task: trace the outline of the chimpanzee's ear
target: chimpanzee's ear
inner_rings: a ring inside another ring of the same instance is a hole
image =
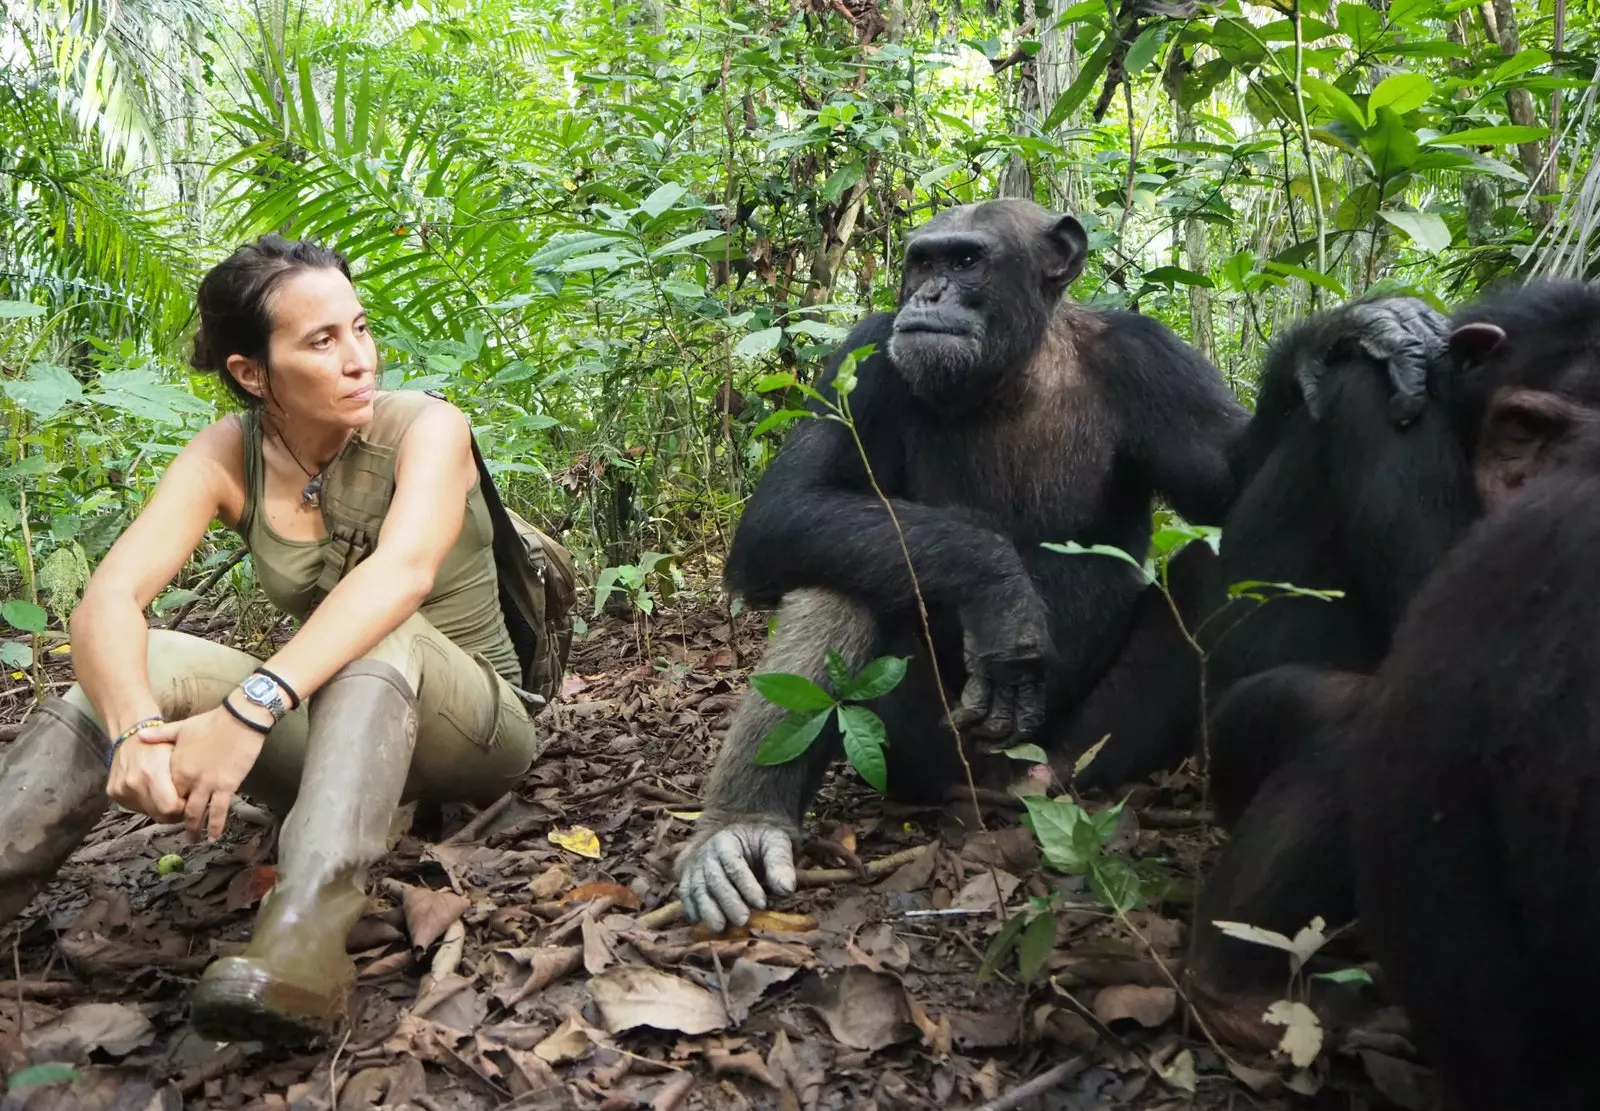
[[[1492,504],[1562,460],[1562,448],[1582,425],[1596,421],[1596,412],[1560,394],[1539,390],[1519,389],[1502,391],[1491,400],[1480,436],[1475,461],[1481,491]]]
[[[1466,324],[1454,330],[1449,336],[1448,345],[1452,354],[1461,362],[1482,362],[1495,352],[1506,339],[1506,332],[1497,325],[1484,322]]]
[[[1044,274],[1045,281],[1053,289],[1065,288],[1082,273],[1086,259],[1087,241],[1085,229],[1075,217],[1067,215],[1059,218],[1048,232],[1050,242]]]

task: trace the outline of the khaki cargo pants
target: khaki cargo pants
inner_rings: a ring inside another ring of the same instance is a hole
[[[486,659],[461,650],[419,614],[412,615],[365,657],[387,663],[403,674],[419,701],[419,727],[404,799],[489,803],[512,787],[542,750],[540,734],[519,691],[496,673]],[[153,693],[166,719],[172,721],[213,710],[261,661],[246,653],[181,632],[150,630],[147,666]],[[269,734],[256,763],[239,792],[285,814],[297,793],[307,745],[308,710],[304,703],[283,718]],[[100,722],[88,699],[75,684],[64,697]]]

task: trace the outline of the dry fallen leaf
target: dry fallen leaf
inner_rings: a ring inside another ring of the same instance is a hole
[[[1108,1025],[1117,1020],[1132,1019],[1147,1028],[1159,1027],[1171,1018],[1176,1011],[1177,995],[1173,989],[1166,987],[1147,987],[1131,984],[1125,984],[1105,988],[1098,993],[1094,1002],[1094,1012],[1097,1018]]]
[[[531,1051],[541,1060],[552,1065],[575,1061],[585,1055],[593,1044],[583,1024],[577,1018],[569,1018]]]
[[[544,902],[554,900],[558,894],[570,885],[573,878],[569,869],[560,864],[552,864],[529,884],[529,893],[537,901]]]
[[[1150,1063],[1157,1074],[1162,1080],[1172,1087],[1191,1094],[1197,1092],[1197,1080],[1194,1057],[1191,1050],[1183,1048],[1165,1060],[1165,1055],[1153,1055]]]
[[[847,939],[845,950],[847,958],[853,963],[862,965],[874,971],[882,972],[886,969],[896,972],[904,972],[910,964],[910,950],[905,941],[898,937],[889,923],[880,923],[861,934]]]
[[[256,904],[276,883],[276,870],[272,864],[244,868],[236,874],[228,886],[224,903],[229,911],[237,911]]]
[[[401,884],[403,908],[408,932],[414,948],[426,950],[442,937],[452,924],[460,918],[470,904],[468,899],[451,891]]]
[[[937,861],[938,842],[930,842],[911,860],[901,866],[878,886],[884,892],[907,893],[918,890],[926,886],[932,878]]]
[[[584,966],[591,975],[599,974],[618,961],[612,949],[609,933],[602,925],[586,915],[581,922],[581,933],[583,942]]]
[[[726,988],[729,1017],[734,1025],[742,1024],[753,1006],[773,984],[784,982],[792,978],[799,969],[792,967],[781,967],[763,964],[744,958],[735,959],[727,974]]]
[[[559,979],[577,970],[583,964],[584,950],[582,946],[576,946],[552,947],[533,949],[501,950],[529,967],[529,973],[521,983],[507,983],[496,988],[494,995],[502,1005],[508,1006],[534,995]]]
[[[580,856],[591,859],[599,859],[602,854],[599,839],[593,830],[580,826],[575,826],[568,830],[552,830],[547,835],[548,840],[561,847]]]
[[[612,968],[590,979],[588,989],[600,1011],[605,1029],[614,1034],[639,1026],[647,1026],[694,1035],[725,1028],[730,1022],[721,1000],[715,994],[686,980],[652,968],[625,965]]]
[[[853,1049],[874,1051],[917,1035],[905,989],[897,978],[853,964],[839,973],[809,981],[800,1000],[817,1010],[837,1040]]]
[[[819,925],[817,919],[808,915],[768,910],[763,909],[752,911],[747,927],[750,931],[759,929],[780,932],[802,933],[816,930]]]
[[[1303,1003],[1281,1000],[1271,1005],[1263,1016],[1263,1021],[1286,1028],[1278,1049],[1288,1056],[1297,1068],[1305,1069],[1315,1060],[1323,1045],[1323,1032],[1318,1018],[1314,1011]]]
[[[636,911],[641,905],[639,897],[631,890],[615,882],[593,882],[578,887],[558,900],[563,904],[568,904],[604,898],[610,898],[615,906]]]
[[[1018,877],[1002,870],[987,870],[964,885],[951,904],[951,908],[972,911],[983,911],[996,908],[1009,899],[1020,883]]]
[[[112,1057],[122,1057],[154,1040],[155,1030],[140,1009],[126,1003],[88,1003],[72,1007],[27,1039],[27,1045],[36,1059],[47,1060],[52,1056],[70,1060],[80,1051],[102,1050]]]

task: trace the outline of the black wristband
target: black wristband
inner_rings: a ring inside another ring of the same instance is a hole
[[[265,736],[270,733],[272,726],[263,724],[250,719],[237,710],[225,696],[221,704],[224,709],[239,722],[260,735]]]
[[[289,700],[289,710],[292,711],[300,705],[301,699],[295,690],[283,679],[265,667],[259,666],[253,671],[266,677],[275,683],[287,696]]]

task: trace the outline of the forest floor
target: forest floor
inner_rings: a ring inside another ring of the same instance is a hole
[[[1181,900],[1218,836],[1193,815],[1196,785],[1182,773],[1135,792],[1123,830],[1133,856],[1162,858],[1175,880],[1173,905],[1130,915],[1148,949],[1103,910],[1068,912],[1044,974],[1025,986],[1010,968],[981,983],[976,972],[1001,922],[995,884],[1012,910],[1053,887],[1090,908],[1078,882],[1045,871],[1014,807],[985,807],[981,831],[970,803],[918,810],[888,804],[849,773],[833,777],[815,806],[814,833],[852,851],[870,877],[815,844],[805,854],[806,886],[758,929],[712,940],[673,917],[672,852],[691,831],[697,790],[762,639],[760,614],[730,622],[713,603],[659,609],[648,635],[627,620],[599,619],[576,645],[563,696],[544,715],[552,743],[516,791],[484,812],[418,813],[396,849],[374,872],[371,904],[349,943],[361,971],[347,1034],[303,1052],[205,1042],[186,1024],[186,991],[210,959],[244,948],[255,904],[271,883],[275,828],[262,812],[236,813],[223,841],[189,846],[179,828],[114,810],[18,923],[0,930],[0,1076],[11,1077],[2,1111],[412,1108],[426,1111],[583,1109],[894,1108],[975,1107],[989,1100],[1026,1108],[1285,1108],[1270,1058],[1230,1051],[1245,1085],[1195,1030],[1166,972],[1180,969],[1187,910]],[[1342,1092],[1337,1106],[1363,1106],[1361,1064],[1332,1052],[1322,1064],[1325,1097]],[[31,700],[15,675],[0,685],[0,726],[16,723]],[[1056,1069],[1047,1096],[1006,1103],[1020,1085]],[[66,685],[71,657],[52,657],[49,680]],[[182,871],[157,872],[164,854],[182,855]]]

